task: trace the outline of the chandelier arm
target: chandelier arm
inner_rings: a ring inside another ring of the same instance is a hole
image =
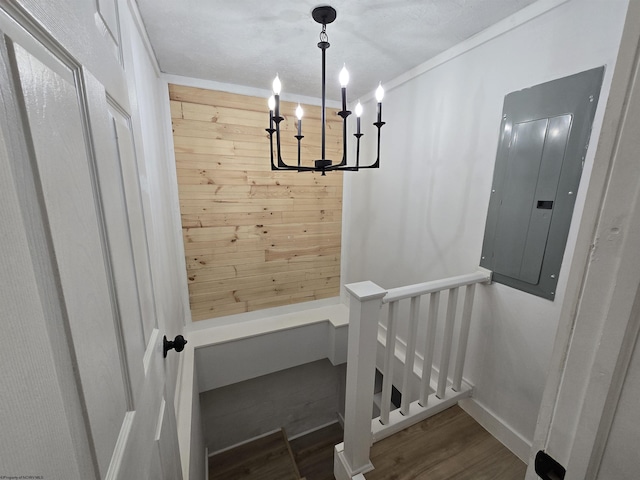
[[[343,155],[342,159],[340,163],[335,166],[339,167],[347,165],[347,148],[348,150],[347,143],[348,138],[347,131],[347,118],[351,112],[347,111],[342,111],[337,113],[343,118]]]
[[[342,161],[337,166],[345,166],[347,163],[348,137],[347,132],[347,118],[351,115],[351,111],[346,110],[346,107],[343,106],[343,110],[337,113],[343,120],[343,154]],[[345,100],[346,94],[345,89],[343,86],[343,105],[345,104]]]
[[[360,169],[379,168],[380,162],[380,153],[381,127],[386,123],[384,122],[376,122],[375,121],[374,126],[376,126],[378,131],[377,134],[377,152],[376,161],[371,165],[365,166],[361,166],[359,167]]]
[[[276,140],[277,158],[278,164],[277,162],[278,169],[291,170],[297,170],[299,167],[292,166],[285,163],[282,158],[281,153],[281,141],[280,124],[284,119],[284,117],[279,116],[274,118],[275,126]]]
[[[276,146],[277,152],[278,168],[286,166],[281,157],[281,151],[280,128],[280,122],[281,122],[283,118],[279,116],[278,116],[273,120],[275,120],[276,126],[275,125],[276,133]]]
[[[320,171],[320,169],[316,169],[315,167],[304,166],[296,167],[291,167],[289,166],[285,169],[288,170],[294,170],[299,172],[308,171]]]
[[[295,169],[295,167],[288,165],[282,160],[281,153],[281,143],[280,124],[284,119],[284,117],[280,116],[280,100],[279,95],[275,95],[275,115],[273,119],[275,126],[276,139],[277,161],[277,169]]]
[[[323,170],[328,171],[356,171],[359,169],[354,166],[336,164],[334,165],[328,166]]]
[[[300,171],[301,165],[301,141],[304,136],[300,135],[296,135],[295,137],[297,140],[297,161],[298,171]]]
[[[264,129],[269,133],[270,147],[271,171],[272,170],[277,170],[277,168],[274,162],[273,145],[273,134],[275,131],[275,129],[271,128],[267,129]]]

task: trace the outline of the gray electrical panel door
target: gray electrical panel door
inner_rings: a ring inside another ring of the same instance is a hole
[[[604,71],[604,67],[591,70],[509,94],[505,98],[500,142],[497,155],[480,265],[493,271],[493,280],[548,299],[554,299],[555,291],[571,219]]]

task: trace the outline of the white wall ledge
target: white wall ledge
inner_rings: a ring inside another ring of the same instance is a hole
[[[310,309],[308,305],[298,306],[298,310],[278,314],[281,310],[272,311],[275,315],[257,319],[254,315],[240,315],[216,320],[220,323],[203,327],[192,324],[187,327],[185,335],[194,353],[194,367],[196,371],[197,392],[202,392],[327,358],[335,365],[345,363],[347,354],[348,308],[343,304],[335,303]]]

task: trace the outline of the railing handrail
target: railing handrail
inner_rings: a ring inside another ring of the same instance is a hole
[[[382,298],[383,303],[387,303],[392,302],[453,288],[460,287],[476,283],[490,282],[492,272],[488,270],[480,269],[478,271],[468,274],[448,278],[388,289],[386,295]]]
[[[344,285],[350,295],[348,352],[344,423],[344,442],[336,447],[334,459],[334,472],[337,480],[354,480],[355,476],[373,469],[369,456],[372,443],[399,431],[444,409],[471,395],[472,388],[462,380],[476,284],[491,282],[492,271],[480,268],[473,273],[386,290],[370,281]],[[371,420],[371,408],[374,396],[374,376],[378,351],[379,315],[383,303],[389,304],[382,372],[383,378],[379,417]],[[429,293],[429,309],[424,329],[422,369],[419,375],[419,398],[415,401],[410,393],[415,382],[414,371],[418,325],[423,318],[420,314],[420,300]],[[400,300],[411,299],[407,330],[408,334],[404,360],[396,358],[397,330]],[[394,376],[394,365],[397,360],[403,363],[402,380],[402,403],[400,408],[392,411],[390,403]],[[435,341],[439,321],[444,321],[438,367],[433,381]],[[446,316],[439,320],[438,309],[441,291],[448,290]],[[463,312],[458,323],[456,317],[459,287],[465,287]],[[455,359],[450,359],[456,331],[457,346]],[[454,370],[451,383],[448,374],[450,361],[454,362]],[[460,325],[455,331],[454,324]]]

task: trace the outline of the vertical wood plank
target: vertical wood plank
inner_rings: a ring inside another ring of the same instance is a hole
[[[449,294],[446,319],[443,340],[437,389],[436,396],[441,399],[444,397],[448,379],[448,373],[453,335],[453,331],[455,320],[457,305],[458,294],[459,288],[457,287],[449,290]]]

